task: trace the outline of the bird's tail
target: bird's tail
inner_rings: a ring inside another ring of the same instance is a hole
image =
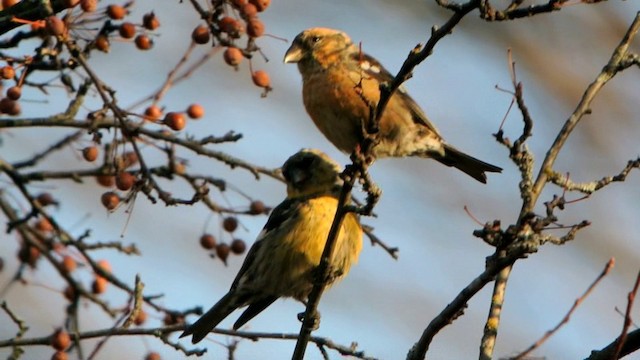
[[[454,167],[464,172],[480,182],[485,183],[487,180],[485,172],[501,172],[502,168],[493,165],[482,161],[464,153],[447,144],[443,144],[445,149],[444,156],[435,156],[434,159],[445,165]]]
[[[210,309],[194,323],[188,326],[180,336],[180,338],[190,335],[192,335],[192,343],[195,344],[201,341],[205,337],[223,320],[237,308],[238,308],[237,299],[237,295],[230,291],[224,296]]]

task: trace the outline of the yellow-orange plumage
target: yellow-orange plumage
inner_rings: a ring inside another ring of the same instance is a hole
[[[363,138],[363,130],[370,119],[371,109],[377,106],[380,96],[380,86],[394,78],[377,60],[361,51],[344,32],[326,28],[311,28],[300,33],[295,39],[285,55],[284,61],[288,63],[296,63],[303,79],[303,103],[314,123],[327,139],[343,152],[350,153],[357,149]],[[484,162],[468,155],[447,144],[437,130],[414,100],[407,94],[404,88],[400,88],[391,97],[380,120],[379,142],[372,151],[375,158],[414,156],[432,158],[448,166],[456,167],[481,182],[486,182],[485,172],[500,172],[501,168]]]
[[[237,308],[248,306],[233,327],[237,329],[259,313],[280,297],[290,297],[305,302],[312,287],[313,271],[319,263],[337,207],[340,188],[339,166],[320,151],[305,149],[292,156],[283,166],[283,174],[287,182],[287,198],[273,210],[263,230],[250,250],[229,291],[212,308],[193,324],[189,326],[181,336],[193,335],[192,342],[197,343],[202,339],[221,321]],[[362,230],[356,216],[350,212],[344,219],[338,236],[330,267],[336,271],[331,278],[334,282],[345,276],[357,261],[362,247]]]

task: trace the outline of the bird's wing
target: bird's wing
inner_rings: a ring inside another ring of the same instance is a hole
[[[273,209],[264,227],[249,251],[242,265],[231,286],[231,289],[235,289],[257,256],[265,242],[265,238],[272,236],[289,220],[294,216],[303,200],[300,198],[293,198],[291,199],[286,199]]]
[[[368,76],[377,80],[378,84],[385,83],[389,84],[393,81],[394,77],[380,62],[368,54],[360,52],[356,52],[351,55],[353,60],[357,61],[359,63],[361,71]],[[395,96],[398,96],[400,101],[404,103],[407,109],[409,109],[414,123],[424,126],[436,134],[440,137],[442,137],[437,129],[428,119],[421,108],[411,97],[405,87],[401,85],[396,91]]]

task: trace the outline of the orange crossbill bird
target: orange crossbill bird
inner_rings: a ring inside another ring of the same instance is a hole
[[[232,327],[237,330],[280,297],[291,297],[305,303],[313,286],[313,271],[318,266],[336,212],[342,181],[339,176],[340,167],[325,154],[317,150],[304,149],[287,159],[281,169],[287,185],[287,198],[274,209],[262,231],[248,253],[228,293],[192,325],[188,326],[181,336],[193,335],[192,344],[199,342],[224,319],[236,309],[248,306]],[[333,283],[345,276],[357,261],[362,247],[362,230],[356,215],[348,212],[342,223],[330,264],[335,273],[330,278]]]
[[[327,28],[311,28],[298,34],[284,56],[284,63],[297,63],[303,82],[303,100],[305,108],[315,124],[328,140],[343,152],[350,153],[359,147],[363,139],[363,125],[369,122],[370,106],[376,106],[380,97],[380,83],[390,83],[393,77],[377,60],[361,51],[344,32]],[[372,151],[375,158],[414,156],[434,159],[446,165],[455,167],[481,182],[486,183],[486,172],[501,172],[501,168],[484,162],[462,152],[445,142],[434,125],[430,122],[422,110],[401,86],[392,96],[380,119],[379,128],[379,142]]]

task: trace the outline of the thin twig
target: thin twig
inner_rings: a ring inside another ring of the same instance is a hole
[[[575,301],[573,305],[563,318],[555,327],[548,331],[538,340],[528,348],[514,357],[509,359],[516,360],[520,360],[525,358],[530,353],[540,346],[560,329],[564,325],[569,322],[571,316],[578,307],[590,294],[599,283],[611,270],[615,264],[615,259],[611,258],[605,266],[603,270],[582,295],[577,299]],[[639,279],[640,281],[640,274]]]
[[[627,337],[627,333],[630,326],[632,322],[631,313],[632,309],[638,290],[640,286],[640,271],[636,278],[636,280],[633,288],[628,294],[627,307],[625,312],[623,328],[617,342],[616,348],[612,359],[618,359],[621,353]]]

